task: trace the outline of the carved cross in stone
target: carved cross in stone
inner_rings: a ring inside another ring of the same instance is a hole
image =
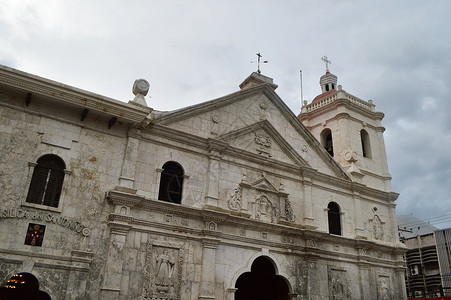
[[[331,64],[331,62],[328,58],[327,56],[323,56],[321,59],[325,62],[326,66],[326,72],[329,72],[329,64]]]
[[[258,58],[257,62],[253,61],[250,62],[253,63],[257,63],[258,65],[257,73],[260,74],[261,74],[260,67],[261,59],[262,55],[259,53],[256,54]],[[269,61],[266,60],[262,61],[262,63],[269,63],[267,62]]]

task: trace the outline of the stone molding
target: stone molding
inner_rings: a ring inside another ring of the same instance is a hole
[[[147,117],[152,109],[126,104],[117,100],[89,92],[34,75],[3,66],[0,66],[0,83],[8,86],[12,88],[17,88],[23,91],[37,94],[55,100],[80,107],[87,108],[102,114],[113,115],[120,119],[137,124]]]
[[[94,255],[91,251],[73,250],[72,249],[71,256],[53,255],[42,253],[35,253],[34,251],[31,257],[30,252],[26,251],[15,250],[9,249],[0,249],[0,261],[4,260],[5,261],[21,263],[25,257],[34,259],[34,267],[43,267],[59,269],[80,271],[81,272],[86,272],[90,270],[90,266],[93,260]]]
[[[319,259],[324,258],[331,260],[343,260],[354,262],[359,262],[389,267],[402,267],[403,261],[395,261],[382,257],[377,257],[377,253],[385,253],[386,257],[393,255],[402,255],[406,250],[401,243],[396,245],[374,240],[359,240],[338,236],[333,236],[327,233],[308,229],[304,226],[297,224],[278,224],[264,222],[233,214],[229,211],[213,207],[201,209],[187,207],[141,197],[142,203],[136,204],[135,209],[147,209],[156,213],[169,214],[186,218],[194,221],[203,220],[204,228],[190,227],[188,221],[184,224],[164,223],[136,218],[131,216],[124,216],[117,214],[109,214],[110,226],[114,224],[127,231],[157,232],[163,235],[169,235],[175,237],[184,238],[188,235],[191,239],[199,241],[212,238],[219,244],[239,245],[241,246],[262,245],[283,251],[282,249],[290,249],[294,254],[303,256],[308,255],[313,256]],[[372,249],[372,254],[363,255],[359,253],[341,253],[337,257],[337,252],[325,248],[319,245],[320,240],[322,245],[329,245],[334,244],[343,247]],[[267,239],[252,237],[248,234],[242,235],[238,233],[231,234],[220,231],[217,225],[244,228],[249,232],[266,232]],[[281,231],[289,240],[284,241],[280,240],[274,240],[274,236],[280,236]],[[216,230],[207,229],[209,222],[215,222]],[[303,245],[302,241],[316,241]]]

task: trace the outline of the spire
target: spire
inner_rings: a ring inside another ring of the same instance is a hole
[[[324,55],[321,59],[322,60],[323,60],[326,66],[326,73],[320,79],[320,85],[323,93],[333,90],[335,90],[337,86],[337,76],[330,73],[329,68],[329,64],[333,63],[328,59],[328,57]]]

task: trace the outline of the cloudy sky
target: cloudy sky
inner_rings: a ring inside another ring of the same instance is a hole
[[[329,70],[338,76],[338,83],[348,92],[364,100],[373,99],[377,110],[384,112],[385,137],[393,190],[401,194],[397,202],[397,214],[413,214],[441,228],[451,227],[451,18],[451,1],[391,0],[387,1],[239,0],[161,0],[137,1],[92,0],[64,1],[58,0],[20,1],[0,0],[0,64],[4,65],[127,102],[133,98],[131,87],[136,78],[146,78],[152,86],[147,101],[149,106],[158,110],[171,110],[213,99],[238,90],[238,85],[256,69],[256,53],[260,52],[269,63],[261,66],[262,74],[272,77],[279,86],[277,93],[297,115],[300,110],[300,68],[303,74],[303,97],[310,102],[320,91],[319,78],[326,70],[320,57],[327,55],[332,62]]]

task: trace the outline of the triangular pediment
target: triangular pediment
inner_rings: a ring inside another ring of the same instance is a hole
[[[257,180],[251,184],[251,187],[255,189],[267,191],[267,192],[278,193],[279,191],[279,190],[275,188],[273,184],[267,179],[264,173],[263,173],[261,177]]]
[[[266,119],[249,126],[218,136],[217,139],[226,142],[231,147],[250,153],[257,154],[263,157],[294,164],[300,166],[308,166],[308,164],[298,153]]]
[[[175,140],[179,135],[181,140],[198,145],[203,140],[213,140],[227,145],[227,151],[236,151],[232,153],[243,158],[263,158],[276,163],[281,161],[285,165],[307,167],[328,175],[350,180],[348,174],[324,149],[316,139],[300,121],[275,92],[268,83],[248,88],[220,98],[184,108],[179,110],[155,116],[151,126],[153,129],[160,128],[165,131],[165,135],[170,134]]]

